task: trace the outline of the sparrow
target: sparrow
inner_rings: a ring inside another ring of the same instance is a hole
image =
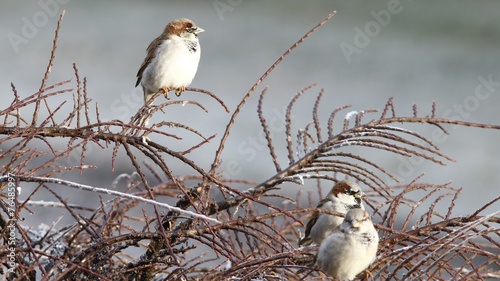
[[[137,74],[136,88],[141,83],[143,89],[145,104],[155,93],[161,91],[168,100],[168,91],[175,90],[176,96],[179,96],[192,81],[197,71],[200,58],[200,45],[197,35],[205,31],[196,25],[193,21],[183,18],[174,20],[167,24],[162,34],[153,40],[149,45],[147,49],[147,54]]]
[[[378,247],[379,237],[367,212],[362,209],[357,208],[348,211],[344,220],[340,226],[328,235],[320,245],[316,259],[316,266],[328,275],[341,280],[352,280],[360,273],[366,269],[375,259]]]
[[[319,209],[324,209],[345,214],[351,209],[356,208],[360,208],[364,210],[364,206],[361,200],[363,194],[358,184],[351,180],[344,180],[346,181],[341,181],[334,185],[330,191],[324,199],[320,201],[317,207]],[[319,245],[328,235],[332,231],[342,223],[343,219],[342,217],[321,213],[318,211],[314,211],[306,226],[305,235],[299,242],[299,246],[311,244],[313,242]]]

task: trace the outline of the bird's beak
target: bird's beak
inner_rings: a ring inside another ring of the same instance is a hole
[[[200,33],[205,32],[205,30],[199,27],[197,27],[197,28],[194,33],[194,34],[198,35]]]
[[[360,205],[362,200],[362,198],[364,195],[364,194],[360,189],[360,191],[354,194],[353,195],[354,198],[357,204]]]
[[[354,219],[356,220],[354,220],[351,222],[351,226],[354,228],[358,228],[360,227],[362,222],[358,220]]]

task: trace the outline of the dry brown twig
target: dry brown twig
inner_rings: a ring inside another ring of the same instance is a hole
[[[500,126],[436,118],[436,105],[432,103],[430,115],[422,116],[414,104],[412,117],[398,117],[391,98],[377,118],[374,110],[344,112],[349,106],[338,106],[325,121],[319,116],[320,100],[327,90],[321,89],[311,110],[312,120],[295,132],[290,116],[296,101],[313,91],[313,85],[303,88],[288,105],[285,140],[273,139],[266,117],[265,96],[271,94],[267,87],[260,95],[257,112],[267,143],[270,157],[277,173],[259,183],[221,177],[219,169],[223,151],[239,112],[273,69],[310,35],[334,16],[333,12],[285,52],[264,74],[247,93],[235,110],[223,134],[209,171],[204,169],[191,157],[191,152],[205,148],[205,144],[218,139],[216,134],[206,137],[201,130],[178,122],[166,121],[146,127],[134,123],[146,110],[143,106],[128,124],[120,120],[101,121],[97,104],[94,112],[86,85],[74,64],[75,90],[68,87],[70,80],[46,86],[54,60],[63,13],[58,22],[48,67],[38,92],[23,99],[12,84],[13,102],[0,110],[3,123],[0,127],[0,159],[2,163],[0,224],[3,242],[0,247],[1,274],[15,280],[33,280],[42,273],[44,280],[133,280],[316,280],[324,276],[311,266],[316,247],[297,248],[303,225],[316,203],[310,193],[307,207],[303,206],[301,190],[294,199],[284,194],[283,188],[293,184],[310,184],[329,187],[341,174],[358,180],[368,187],[366,202],[381,237],[377,259],[369,269],[374,279],[409,280],[483,280],[500,277],[499,250],[500,216],[491,206],[500,201],[500,196],[488,202],[470,216],[456,216],[453,209],[461,199],[460,192],[449,183],[442,185],[422,184],[416,179],[409,183],[401,182],[388,170],[362,155],[343,151],[344,147],[358,146],[407,157],[415,156],[440,165],[454,160],[441,152],[429,138],[404,128],[405,124],[418,123],[435,126],[447,134],[446,124],[498,130]],[[131,163],[129,173],[118,176],[114,182],[101,184],[118,188],[125,183],[123,192],[63,179],[61,175],[75,171],[84,172],[97,167],[88,156],[91,148],[109,153],[109,163],[113,170],[117,161]],[[66,210],[72,222],[64,226],[48,221],[42,231],[31,230],[21,219],[27,213],[36,213],[37,207]],[[84,206],[68,202],[85,189],[99,195],[98,205]],[[196,101],[166,101],[148,113],[154,114],[166,107],[188,104],[201,109],[200,114],[211,109]],[[168,147],[181,138],[175,131],[195,136],[186,148],[177,151]],[[71,106],[64,102],[53,107],[53,97],[72,94],[73,111],[63,116],[61,109]],[[187,89],[209,96],[228,111],[223,101],[213,93],[200,89]],[[180,163],[191,169],[192,174],[178,175],[171,170]],[[63,198],[55,190],[61,187],[72,188],[70,198]],[[31,121],[20,115],[20,109],[25,110],[34,106]],[[140,202],[153,204],[153,213],[141,208]],[[77,155],[76,165],[64,165],[66,159]],[[22,187],[22,198],[10,188],[14,185]],[[9,253],[14,255],[16,267],[9,267]],[[278,156],[288,156],[289,164],[280,163]],[[38,198],[45,190],[53,201]],[[342,124],[343,130],[334,132],[334,124]],[[12,226],[19,234],[10,240]],[[399,186],[390,186],[386,179],[397,182]],[[42,121],[42,101],[47,112]],[[146,158],[148,162],[139,162],[138,156]],[[7,246],[14,240],[13,251]],[[448,206],[444,211],[437,206]]]

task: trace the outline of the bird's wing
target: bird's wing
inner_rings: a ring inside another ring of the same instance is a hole
[[[137,75],[137,81],[135,86],[137,87],[141,81],[142,77],[144,71],[147,66],[156,55],[156,50],[159,45],[161,41],[166,39],[162,34],[151,42],[147,49],[147,54],[141,66],[138,71]]]

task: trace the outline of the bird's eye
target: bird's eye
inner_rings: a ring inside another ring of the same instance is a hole
[[[194,26],[190,26],[186,28],[186,31],[190,33],[195,33],[198,28]]]

